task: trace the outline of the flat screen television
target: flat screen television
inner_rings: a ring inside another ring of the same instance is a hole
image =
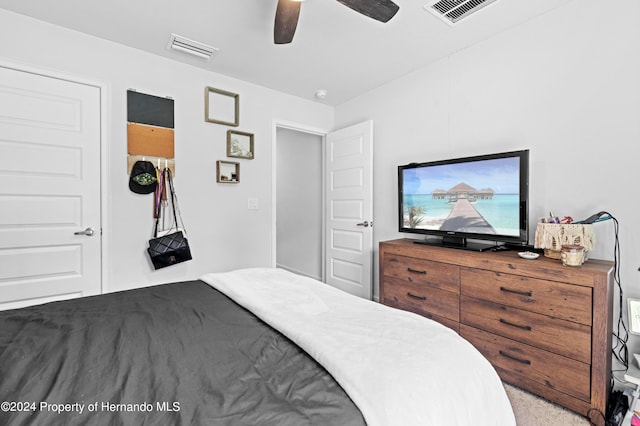
[[[528,242],[528,186],[529,150],[522,150],[404,165],[398,167],[398,191],[399,231],[405,233],[424,234],[427,238],[415,242],[448,246],[480,251],[506,245],[526,246]]]

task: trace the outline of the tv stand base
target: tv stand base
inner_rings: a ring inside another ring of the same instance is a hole
[[[470,251],[481,252],[493,250],[496,250],[502,247],[506,247],[506,246],[494,244],[471,242],[467,241],[463,243],[457,243],[447,242],[446,240],[426,239],[421,240],[414,240],[414,244],[420,244],[432,246],[437,246],[445,248],[450,248],[466,250]]]

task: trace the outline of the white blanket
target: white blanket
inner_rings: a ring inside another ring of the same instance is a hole
[[[206,274],[202,279],[282,333],[303,349],[326,369],[345,390],[360,410],[369,426],[393,426],[428,425],[439,426],[470,425],[515,426],[515,418],[501,381],[492,366],[473,346],[450,329],[423,317],[352,296],[318,281],[278,269],[252,268],[223,273]]]

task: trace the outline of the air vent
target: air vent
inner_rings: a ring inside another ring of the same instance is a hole
[[[167,47],[172,50],[176,50],[181,52],[199,57],[208,61],[219,49],[172,33]]]
[[[461,20],[478,11],[488,5],[495,2],[497,0],[435,0],[425,5],[424,8],[449,24],[453,25]]]

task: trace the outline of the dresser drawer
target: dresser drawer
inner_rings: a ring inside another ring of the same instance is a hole
[[[484,300],[474,298],[461,295],[460,322],[481,329],[542,349],[589,364],[591,360],[591,327],[584,325],[536,313],[494,303]]]
[[[590,401],[591,394],[590,389],[590,365],[520,343],[494,334],[461,324],[460,329],[460,334],[474,345],[491,363],[500,374],[503,370],[512,377],[520,378],[524,381],[532,380],[547,388],[569,395],[584,401]]]
[[[383,264],[384,275],[388,277],[393,277],[408,283],[424,284],[432,287],[457,293],[459,293],[460,271],[459,267],[447,264],[387,253],[384,256]]]
[[[592,288],[508,274],[477,269],[461,268],[460,278],[462,294],[530,311],[587,325],[592,325]]]
[[[459,321],[459,294],[437,289],[427,285],[414,282],[409,282],[399,279],[391,277],[385,277],[384,284],[384,304],[408,310],[428,317],[432,314],[457,322]]]

